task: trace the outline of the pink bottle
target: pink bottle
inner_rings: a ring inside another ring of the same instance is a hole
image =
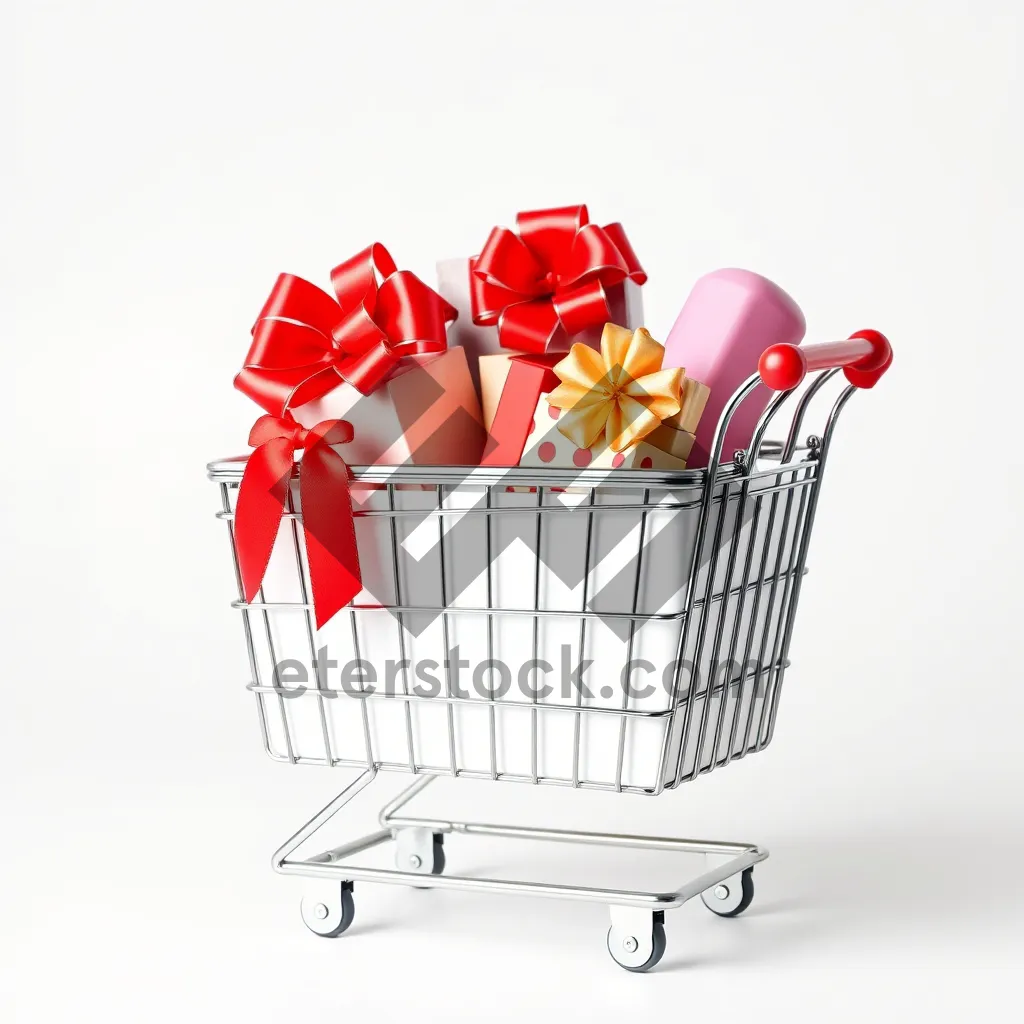
[[[703,276],[696,282],[667,338],[664,366],[684,367],[686,375],[709,386],[710,395],[696,432],[696,440],[687,464],[692,468],[706,467],[720,414],[740,384],[757,371],[759,358],[767,347],[781,343],[798,344],[805,334],[805,318],[796,303],[775,284],[755,273],[739,269],[721,269]],[[733,418],[722,449],[722,461],[731,461],[734,451],[748,446],[759,418],[773,393],[761,384],[743,403]]]

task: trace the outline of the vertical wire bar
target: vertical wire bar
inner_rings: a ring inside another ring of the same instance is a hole
[[[743,676],[742,685],[744,689],[741,699],[746,697],[748,682],[753,686],[754,675],[748,674],[746,670],[756,638],[763,635],[758,626],[762,594],[765,588],[767,565],[771,549],[771,538],[773,534],[780,492],[773,491],[769,504],[769,510],[754,596],[750,627],[747,634],[742,662],[743,668]],[[744,730],[744,742],[739,751],[733,755],[736,760],[746,754],[749,744],[749,729],[757,696],[755,687],[751,692]],[[774,486],[779,486],[782,474],[776,474]],[[738,715],[743,708],[740,702],[737,714],[737,723],[734,723],[734,733],[738,722]],[[735,744],[735,736],[731,742]]]
[[[757,494],[754,499],[754,510],[742,577],[738,607],[729,649],[728,660],[731,665],[735,657],[747,594],[747,588],[751,580],[751,571],[763,500],[763,496]],[[741,664],[727,748],[722,764],[728,764],[732,759],[736,734],[747,682],[746,664],[744,660]],[[753,617],[747,631],[748,638],[751,634],[756,620],[756,605]]]
[[[657,795],[667,786],[674,786],[677,782],[676,777],[668,772],[669,756],[678,716],[678,706],[680,698],[679,687],[682,659],[685,641],[686,623],[690,616],[686,610],[688,599],[684,597],[683,614],[678,621],[677,656],[674,663],[671,689],[667,693],[669,714],[666,718],[661,752],[658,763],[656,787],[653,791]],[[698,558],[695,550],[693,557]]]
[[[273,684],[277,697],[280,715],[284,731],[288,758],[291,763],[296,763],[296,759],[286,707],[283,695],[280,691],[277,669],[276,649],[272,638],[268,612],[263,608],[262,614],[271,662],[273,669]],[[262,603],[266,600],[262,585],[258,593],[258,600]]]
[[[702,764],[715,680],[719,672],[721,647],[725,632],[725,625],[731,598],[732,582],[739,549],[739,536],[742,528],[743,516],[749,490],[749,479],[745,477],[737,500],[734,525],[730,542],[721,599],[718,603],[718,611],[713,644],[709,665],[711,674],[705,689],[705,699],[698,736],[695,758],[695,772],[700,770],[698,766]],[[712,749],[712,757],[707,771],[714,769],[728,697],[730,677],[727,673],[723,681],[720,698],[720,705]],[[706,604],[703,610],[706,617],[710,614],[711,608]],[[727,664],[727,672],[732,667]]]
[[[723,484],[722,497],[719,506],[703,599],[694,654],[694,671],[699,677],[702,673],[701,662],[719,561],[721,548],[721,538],[731,490],[731,483],[727,481]],[[685,765],[685,755],[690,739],[693,711],[696,696],[691,685],[684,717],[677,776]],[[711,696],[710,680],[704,688],[704,701],[706,708],[709,704]],[[699,756],[695,756],[694,771],[690,778],[695,777],[700,767]],[[695,554],[696,559],[701,557],[703,545],[698,537],[698,548]],[[687,630],[689,627],[690,615],[687,615]]]
[[[253,681],[256,686],[261,686],[262,682],[255,650],[250,619],[250,608],[243,608],[242,619],[248,657]],[[244,603],[245,597],[235,542],[234,523],[232,519],[227,519],[232,561],[240,601]],[[269,753],[271,751],[264,692],[256,690],[258,716],[264,747]],[[228,484],[222,482],[220,486],[222,509],[227,516],[232,512],[230,501]]]
[[[753,687],[744,743],[744,750],[750,747],[751,727],[753,723],[755,706],[762,677],[767,666],[769,680],[773,670],[772,666],[765,664],[765,659],[781,569],[792,509],[797,471],[789,471],[791,478],[785,492],[786,497],[779,543],[770,585],[768,603],[758,656],[758,668],[753,683]],[[770,534],[766,539],[766,549],[770,549],[772,539]],[[765,700],[767,699],[767,683],[766,685]],[[787,474],[778,474],[780,478]],[[776,496],[782,493],[776,491]]]
[[[641,569],[643,562],[644,545],[650,500],[650,488],[645,488],[643,493],[639,543],[631,609],[632,614],[636,616],[641,582]],[[623,691],[621,708],[624,712],[628,709],[630,680],[629,668],[633,654],[636,625],[636,618],[629,620],[625,680],[620,676]],[[622,792],[622,777],[624,762],[624,753],[627,716],[623,714],[619,719],[619,724],[615,781],[615,792]]]
[[[359,700],[366,752],[367,767],[372,770],[375,766],[369,718],[368,701],[367,697],[357,698]],[[361,669],[361,653],[359,641],[357,615],[355,609],[350,609],[350,622],[355,659],[360,671],[359,692],[364,692]]]
[[[373,755],[373,748],[369,720],[368,701],[366,697],[359,698],[361,719],[363,728],[367,768],[373,770],[375,766]],[[362,660],[359,640],[357,614],[355,608],[350,608],[349,615],[354,657],[360,675],[359,684],[359,692],[364,692],[362,677],[361,664]]]
[[[261,610],[273,674],[273,684],[277,697],[280,715],[284,731],[288,757],[291,764],[297,763],[284,698],[279,683],[277,667],[278,662],[270,624],[270,618],[267,610],[264,606]],[[262,584],[257,593],[258,601],[262,604],[266,605],[266,597]],[[274,546],[276,547],[278,537],[274,539]]]
[[[713,467],[709,466],[705,471],[705,478],[702,488],[701,510],[695,537],[684,603],[684,615],[681,626],[673,677],[672,698],[672,721],[668,727],[673,729],[679,714],[679,706],[683,698],[680,689],[681,676],[695,607],[696,589],[702,555],[708,535],[708,527],[713,506],[718,502],[720,523],[724,513],[727,492],[724,487],[721,499],[716,499],[714,493],[715,481],[711,474]],[[694,662],[687,685],[685,709],[679,735],[679,749],[677,753],[673,787],[681,784],[694,698],[693,680],[700,667]],[[704,612],[703,605],[700,612],[703,618]]]
[[[299,521],[296,516],[290,522],[295,563],[299,584],[311,661],[314,674],[319,715],[321,724],[327,766],[334,766],[334,758],[329,736],[329,730],[321,683],[315,643],[315,629],[300,549],[299,534]],[[294,515],[296,511],[291,485],[287,491],[287,510]]]
[[[444,507],[444,485],[437,485],[436,490],[438,507],[437,512],[440,568],[441,602],[442,608],[447,609],[448,604],[446,574],[444,517],[441,513]],[[446,694],[450,699],[453,695],[451,685],[451,670],[449,652],[450,636],[447,610],[443,610],[442,614],[443,648]],[[458,772],[456,753],[453,704],[449,700],[446,704],[446,711],[451,775],[457,778]]]
[[[585,558],[583,574],[581,611],[585,613],[587,609],[594,514],[596,487],[590,491],[585,542]],[[580,786],[579,770],[580,764],[581,740],[582,700],[584,682],[581,674],[574,701],[577,711],[574,715],[573,764],[572,783],[574,789]],[[581,614],[579,638],[579,656],[581,671],[585,660],[587,617]]]
[[[404,604],[402,597],[401,576],[399,568],[399,556],[400,550],[397,539],[396,515],[389,515],[394,591],[396,605],[400,607]],[[409,697],[409,667],[406,649],[404,615],[400,610],[397,615],[400,662],[402,669],[402,684],[405,697]],[[410,771],[415,774],[417,770],[413,736],[411,703],[407,698],[403,703]],[[395,513],[395,485],[390,482],[386,485],[390,512]]]
[[[665,718],[665,726],[661,744],[661,751],[658,758],[655,784],[653,788],[644,790],[654,795],[658,795],[663,791],[666,785],[665,771],[667,764],[673,728],[674,715],[671,714]]]
[[[486,535],[487,595],[487,655],[489,669],[494,665],[493,631],[494,627],[494,607],[492,573],[493,569],[492,516],[489,511],[485,515]],[[492,779],[497,780],[497,750],[496,703],[492,689],[488,704],[489,717],[490,765]],[[486,508],[490,510],[492,506],[492,486],[486,485]]]
[[[800,546],[798,542],[802,536],[805,511],[809,487],[800,487],[800,500],[792,537],[787,572],[775,630],[771,662],[772,668],[767,681],[768,692],[765,697],[758,727],[758,740],[754,750],[763,750],[765,724],[768,719],[770,705],[775,701],[782,670],[778,660],[782,641],[785,620],[794,583],[793,574],[797,561]]]
[[[532,627],[532,659],[536,664],[538,652],[538,633],[539,629],[541,546],[543,514],[539,511],[535,513],[536,523],[535,546],[535,570]],[[538,702],[535,667],[531,714],[531,773],[534,784],[538,783]],[[539,510],[543,506],[545,490],[544,486],[537,486],[538,497],[537,506]]]

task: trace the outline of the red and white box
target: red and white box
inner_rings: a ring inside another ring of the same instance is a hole
[[[613,451],[602,436],[591,448],[582,449],[558,430],[558,422],[564,411],[548,404],[546,396],[542,396],[536,405],[532,418],[533,429],[529,435],[518,465],[533,467],[569,468],[648,469],[681,470],[686,468],[686,459],[693,442],[693,434],[662,425],[645,438],[620,452]]]
[[[536,409],[544,396],[558,386],[559,380],[552,367],[562,358],[561,352],[533,356],[504,354],[484,355],[480,361],[479,369],[484,422],[488,435],[481,461],[484,466],[518,466],[529,436],[535,431]]]
[[[345,381],[322,397],[292,410],[298,423],[308,428],[325,419],[343,418],[353,424],[354,439],[342,449],[346,461],[353,465],[478,465],[486,434],[477,393],[472,380],[465,351],[457,347],[437,356],[407,357],[390,378],[366,396]]]

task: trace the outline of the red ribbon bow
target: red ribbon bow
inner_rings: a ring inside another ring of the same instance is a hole
[[[629,279],[641,286],[648,279],[619,222],[602,227],[590,223],[586,205],[568,207],[522,212],[517,215],[517,234],[504,227],[493,228],[480,255],[471,261],[471,297],[474,323],[481,327],[497,324],[501,346],[534,354],[566,346],[569,337],[587,329],[605,324],[611,317],[604,289]]]
[[[386,248],[376,242],[337,267],[330,273],[336,299],[312,283],[291,274],[280,274],[253,328],[253,342],[234,385],[274,416],[319,398],[345,381],[366,395],[387,378],[403,356],[445,352],[447,324],[457,318],[457,311],[411,272],[398,270]]]
[[[325,420],[307,431],[288,415],[281,417],[268,415],[258,418],[250,433],[249,444],[255,448],[244,469],[235,510],[234,536],[245,598],[251,604],[260,590],[288,501],[290,482],[296,450],[305,450],[299,468],[299,491],[306,551],[317,630],[358,594],[362,587],[349,483],[349,469],[343,458],[329,446],[351,442],[354,428],[345,420]]]

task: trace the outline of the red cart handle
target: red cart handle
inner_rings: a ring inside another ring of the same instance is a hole
[[[762,382],[774,391],[786,391],[798,386],[809,372],[833,368],[842,368],[849,383],[860,388],[872,388],[892,363],[892,350],[888,341],[879,331],[863,330],[852,335],[848,340],[815,344],[800,347],[789,344],[776,344],[765,350],[760,359],[758,367]]]

